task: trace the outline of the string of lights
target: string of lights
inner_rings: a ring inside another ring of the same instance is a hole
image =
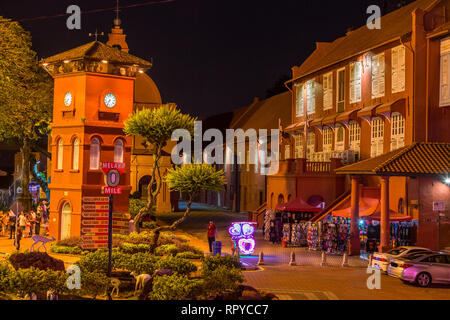
[[[159,1],[147,1],[140,3],[131,4],[129,5],[119,6],[119,9],[125,9],[137,7],[153,5],[170,3],[176,0],[161,0]],[[48,15],[29,18],[21,18],[14,21],[18,21],[16,22],[33,21],[40,20],[58,18],[72,15],[69,13],[64,13],[62,14]],[[117,10],[117,7],[112,7],[110,8],[104,8],[88,10],[80,12],[83,14],[87,14],[103,12]],[[8,19],[4,20],[0,20],[0,23],[4,23],[11,22],[11,20]]]

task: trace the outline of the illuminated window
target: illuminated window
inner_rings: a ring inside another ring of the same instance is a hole
[[[333,104],[332,97],[333,99],[333,73],[331,72],[326,74],[323,77],[323,110],[327,110],[332,108]]]
[[[440,51],[440,99],[439,106],[446,106],[450,105],[450,46],[450,37],[445,39],[441,40]]]
[[[405,90],[405,46],[401,45],[391,49],[391,54],[392,58],[391,67],[391,71],[392,93],[401,92]]]
[[[119,139],[117,139],[114,144],[114,162],[121,163],[123,162],[124,146],[123,140]]]
[[[79,168],[79,139],[77,138],[75,138],[73,142],[72,149],[72,169],[74,170],[78,170]]]
[[[304,108],[303,89],[303,84],[297,84],[296,87],[296,115],[297,117],[305,115],[304,114]]]
[[[345,68],[343,68],[337,71],[337,112],[343,112],[345,108]]]
[[[349,124],[349,149],[354,151],[355,153],[355,161],[358,161],[359,157],[360,149],[360,139],[361,131],[360,126],[357,121],[352,120]]]
[[[314,80],[310,80],[306,82],[306,86],[307,92],[306,91],[307,99],[307,113],[310,114],[314,114],[315,112],[315,82]]]
[[[290,145],[285,145],[285,159],[289,159],[291,158],[290,153]]]
[[[385,53],[380,53],[382,54],[372,56],[372,99],[382,97],[385,95]]]
[[[362,101],[361,100],[361,78],[362,66],[361,61],[356,61],[358,62],[351,63],[350,66],[350,103],[354,103]]]
[[[343,127],[339,124],[337,124],[335,128],[335,148],[333,148],[337,151],[343,151],[344,149],[344,138],[345,132]]]
[[[90,169],[93,170],[98,170],[100,167],[100,143],[98,139],[98,138],[93,137],[95,138],[92,138],[90,148]]]
[[[312,131],[308,131],[307,136],[307,160],[310,162],[315,151],[315,133]]]
[[[302,136],[298,134],[294,136],[295,142],[295,158],[303,158],[304,154],[303,143],[303,136]]]
[[[372,119],[371,124],[371,157],[375,157],[380,155],[383,154],[384,136],[384,124],[382,119],[378,117],[376,117]]]
[[[404,146],[405,144],[405,118],[399,113],[393,113],[391,117],[391,151],[398,149]]]
[[[332,150],[332,146],[333,134],[332,130],[328,127],[326,127],[323,131],[323,152],[326,153],[330,153]]]
[[[63,168],[63,140],[60,138],[57,143],[57,168],[58,170],[62,170]]]

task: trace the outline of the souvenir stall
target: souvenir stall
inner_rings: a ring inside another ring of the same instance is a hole
[[[334,210],[324,218],[322,234],[322,249],[331,253],[343,253],[347,248],[347,240],[350,235],[351,207],[338,210]],[[361,250],[368,252],[374,252],[378,250],[380,239],[380,229],[381,209],[379,199],[371,198],[361,198],[359,205],[360,209],[358,222],[360,232]],[[390,209],[391,240],[393,248],[400,245],[414,245],[417,231],[417,221],[412,221],[411,217],[400,214]]]
[[[287,203],[277,206],[277,210],[279,211],[281,216],[282,234],[281,242],[284,247],[288,246],[297,247],[304,247],[308,246],[308,232],[312,236],[313,230],[309,221],[310,220],[321,211],[321,208],[311,206],[300,198],[297,198]],[[311,243],[315,241],[312,238]]]

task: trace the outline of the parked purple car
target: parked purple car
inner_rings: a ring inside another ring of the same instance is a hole
[[[426,287],[433,283],[450,284],[450,255],[448,254],[436,252],[420,256],[415,259],[407,261],[400,267],[404,269],[400,277],[403,281],[415,283],[422,287]]]

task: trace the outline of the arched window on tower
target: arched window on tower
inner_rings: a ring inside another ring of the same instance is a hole
[[[98,138],[95,137],[91,139],[90,152],[90,169],[93,170],[98,170],[100,167],[100,143],[98,139]]]
[[[57,170],[62,170],[63,168],[63,142],[62,138],[59,138],[57,142]]]
[[[73,140],[72,149],[72,169],[75,170],[79,170],[79,140],[80,139],[76,138]]]
[[[114,162],[122,163],[123,161],[124,147],[124,143],[122,139],[117,139],[114,144]]]

